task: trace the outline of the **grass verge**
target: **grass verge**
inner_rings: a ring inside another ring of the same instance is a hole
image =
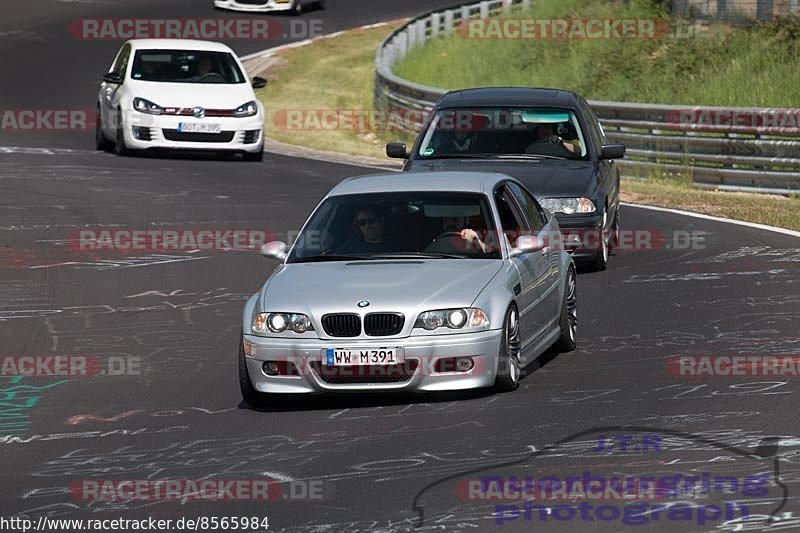
[[[355,125],[366,119],[373,108],[374,61],[375,53],[381,41],[401,24],[397,23],[377,28],[351,31],[336,37],[321,39],[303,47],[285,50],[279,53],[274,63],[264,72],[269,79],[269,86],[257,93],[266,108],[266,133],[268,137],[283,142],[317,149],[385,159],[385,142],[392,140],[413,141],[413,135],[408,132],[385,131],[378,128],[359,130],[349,125],[348,117],[353,116]],[[335,110],[339,112],[338,127],[328,128],[316,119],[326,120],[322,111]]]
[[[503,86],[563,87],[578,92],[588,99],[669,104],[775,107],[795,107],[800,98],[800,70],[796,67],[800,49],[800,21],[796,18],[745,29],[723,25],[683,27],[678,35],[644,39],[495,39],[467,38],[466,30],[447,37],[429,40],[424,46],[415,49],[395,67],[395,73],[409,80],[440,87]],[[655,0],[534,0],[530,12],[514,12],[513,18],[557,19],[566,18],[597,19],[645,19],[670,20],[663,3]]]
[[[623,180],[621,185],[623,201],[678,209],[785,228],[800,231],[800,198],[747,193],[695,189],[685,182],[653,178],[642,180]]]

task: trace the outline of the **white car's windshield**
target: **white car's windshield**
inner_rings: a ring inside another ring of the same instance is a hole
[[[497,239],[490,238],[495,227],[486,196],[473,193],[407,192],[400,193],[365,194],[331,197],[320,206],[298,238],[289,258],[289,262],[320,261],[346,259],[398,257],[452,258],[501,258]]]
[[[131,75],[134,80],[158,82],[187,83],[238,84],[247,81],[231,54],[226,52],[193,51],[189,50],[138,50],[135,55]]]
[[[573,110],[559,108],[496,108],[456,109],[441,109],[431,118],[418,151],[418,157],[425,159],[456,157],[479,157],[525,156],[550,158],[583,159],[587,157],[586,140]]]

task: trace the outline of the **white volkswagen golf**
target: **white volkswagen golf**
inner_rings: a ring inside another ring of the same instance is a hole
[[[246,160],[261,161],[263,156],[264,109],[252,89],[266,86],[266,80],[256,77],[250,83],[241,62],[230,48],[220,43],[193,40],[144,39],[127,41],[120,49],[108,73],[104,74],[97,100],[97,117],[96,140],[98,150],[109,150],[113,147],[116,154],[125,155],[134,150],[200,150],[242,153]]]

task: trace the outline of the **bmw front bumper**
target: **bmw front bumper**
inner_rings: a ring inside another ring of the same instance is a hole
[[[411,391],[418,392],[473,389],[493,386],[497,372],[502,330],[491,330],[476,333],[421,336],[393,339],[348,341],[344,339],[333,340],[268,338],[244,335],[246,364],[252,385],[257,391],[267,393],[300,393],[390,391]],[[353,367],[337,367],[333,373],[324,363],[324,351],[333,348],[360,349],[377,349],[400,346],[405,353],[405,370],[414,369],[407,374],[396,373],[391,370],[361,377]],[[467,372],[452,371],[436,372],[436,364],[438,359],[470,357],[475,365]],[[298,371],[291,375],[268,376],[262,367],[266,361],[291,361]],[[391,380],[385,380],[386,375],[392,376]]]

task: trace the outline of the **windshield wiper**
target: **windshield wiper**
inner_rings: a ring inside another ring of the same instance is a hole
[[[354,255],[336,255],[332,254],[330,255],[320,255],[298,258],[290,262],[293,263],[304,263],[336,261],[374,260],[375,256],[367,255],[358,256]]]
[[[541,158],[551,159],[562,160],[567,158],[563,157],[557,156],[538,154],[499,154],[494,157],[501,159],[543,159]]]
[[[455,254],[436,253],[420,252],[406,252],[402,253],[392,253],[369,256],[378,259],[435,259],[464,259],[470,256]]]
[[[495,154],[479,154],[465,153],[463,154],[443,154],[432,156],[424,156],[420,159],[424,160],[447,159],[491,159],[495,157]]]

